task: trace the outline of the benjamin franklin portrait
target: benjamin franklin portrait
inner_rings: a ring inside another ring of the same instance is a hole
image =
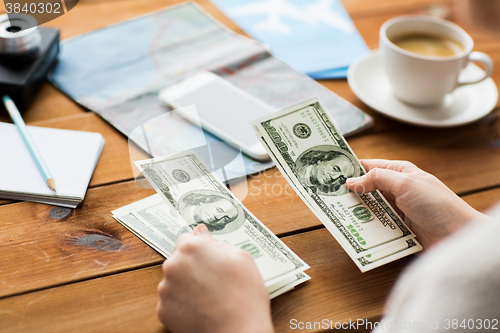
[[[190,227],[194,229],[198,224],[205,224],[211,233],[225,233],[230,232],[240,227],[245,221],[243,210],[232,198],[215,191],[204,190],[200,191],[195,191],[185,194],[179,201],[179,210],[181,214]]]
[[[310,148],[300,155],[296,162],[296,174],[301,184],[318,194],[336,196],[348,193],[349,191],[345,184],[347,179],[359,174],[359,168],[352,155],[344,151],[340,148],[332,145],[323,145]]]

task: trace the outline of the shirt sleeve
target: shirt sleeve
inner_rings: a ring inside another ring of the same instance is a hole
[[[405,270],[393,289],[386,305],[385,317],[374,325],[374,332],[459,332],[496,331],[500,329],[500,205],[490,215],[496,220],[488,221],[475,221],[421,256]]]

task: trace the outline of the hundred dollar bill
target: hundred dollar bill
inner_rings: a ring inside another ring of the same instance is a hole
[[[242,205],[238,200],[206,166],[194,153],[189,151],[178,155],[159,160],[155,159],[135,162],[146,178],[157,191],[165,198],[165,202],[176,210],[186,223],[185,227],[170,229],[175,239],[184,232],[189,232],[200,224],[205,224],[214,238],[232,245],[246,251],[251,254],[255,261],[266,286],[276,285],[286,275],[297,274],[310,267],[297,256],[265,226]],[[158,206],[151,211],[134,212],[135,216],[144,219],[149,219],[153,216],[160,218],[166,214],[158,212]]]
[[[162,196],[158,194],[156,197],[154,203],[152,200],[146,205],[132,207],[130,212],[133,216],[141,221],[146,225],[148,225],[153,232],[161,237],[172,246],[175,247],[176,240],[180,234],[187,232],[191,232],[192,230],[182,217],[178,213],[172,205],[168,205],[165,201]]]
[[[113,217],[147,244],[168,259],[174,252],[174,248],[171,244],[172,239],[169,239],[173,233],[175,228],[164,233],[165,228],[159,224],[164,223],[167,228],[178,223],[181,224],[185,222],[175,220],[179,216],[172,216],[172,207],[165,202],[159,194],[156,194],[128,205],[112,211]],[[279,280],[272,285],[267,286],[270,300],[293,289],[298,285],[310,279],[307,274],[301,272],[299,273],[282,275]],[[152,221],[151,216],[159,216]],[[140,218],[136,217],[137,214]]]
[[[376,267],[382,264],[421,250],[421,246],[415,239],[414,235],[388,203],[379,191],[360,195],[350,192],[345,184],[347,178],[362,175],[365,171],[343,137],[337,130],[328,114],[321,106],[317,99],[311,99],[254,121],[252,125],[264,146],[284,176],[302,199],[311,209],[363,271]]]
[[[154,229],[151,224],[135,217],[131,212],[135,210],[141,210],[147,207],[154,206],[158,204],[165,204],[159,195],[157,194],[112,211],[113,217],[147,244],[164,256],[168,258],[174,253],[174,247],[166,238],[162,233]]]
[[[293,289],[298,285],[302,283],[311,279],[306,273],[302,272],[296,274],[292,277],[282,282],[281,286],[277,287],[272,291],[268,292],[270,293],[270,299],[272,299],[289,291]]]

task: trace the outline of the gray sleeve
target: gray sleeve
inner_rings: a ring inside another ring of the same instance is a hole
[[[472,223],[421,256],[404,272],[396,284],[388,299],[384,318],[376,324],[373,332],[455,332],[500,331],[500,211],[499,206],[491,215],[499,221],[478,221]],[[465,324],[466,328],[459,326]],[[488,324],[489,329],[485,329]]]

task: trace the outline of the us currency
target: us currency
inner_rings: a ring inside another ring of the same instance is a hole
[[[151,200],[145,205],[131,207],[130,211],[133,216],[146,225],[157,235],[174,247],[178,236],[183,233],[192,231],[189,226],[185,221],[171,205],[169,205],[164,201],[162,196],[158,194],[155,198],[155,201]]]
[[[293,289],[298,285],[306,281],[310,280],[310,276],[303,272],[301,272],[296,274],[292,277],[279,282],[281,284],[276,286],[271,291],[269,287],[268,286],[268,290],[270,294],[270,299],[272,299],[285,293]]]
[[[146,198],[112,211],[112,214],[114,218],[147,244],[168,259],[174,252],[174,245],[172,245],[171,241],[148,221],[144,221],[144,219],[140,219],[131,213],[134,211],[140,211],[148,207],[155,206],[159,204],[165,204],[159,194],[154,195]]]
[[[411,231],[405,224],[379,191],[358,195],[348,190],[345,184],[347,178],[363,175],[365,171],[353,152],[317,99],[311,99],[254,121],[252,125],[264,146],[284,176],[302,199],[336,239],[363,272],[418,251],[422,248]]]
[[[153,217],[160,221],[168,215],[167,211],[171,208],[175,210],[185,223],[183,226],[168,227],[173,243],[180,234],[191,231],[199,224],[205,224],[214,238],[239,248],[251,254],[267,287],[283,287],[283,281],[306,270],[310,267],[297,256],[263,224],[244,207],[238,200],[206,166],[194,153],[189,151],[179,155],[159,160],[155,159],[136,162],[138,167],[149,182],[165,200],[166,206],[159,206],[133,211],[134,216],[143,221],[149,220]]]
[[[170,244],[175,240],[171,238],[173,231],[163,233],[164,227],[158,224],[164,223],[166,227],[178,224],[184,224],[183,219],[176,215],[172,214],[172,207],[163,200],[160,194],[156,194],[128,205],[112,211],[113,217],[147,244],[167,258],[171,257],[174,252],[174,247]],[[308,275],[303,272],[292,274],[285,274],[277,281],[267,287],[270,299],[274,298],[293,289],[298,285],[310,279]],[[160,216],[151,220],[150,216]]]

